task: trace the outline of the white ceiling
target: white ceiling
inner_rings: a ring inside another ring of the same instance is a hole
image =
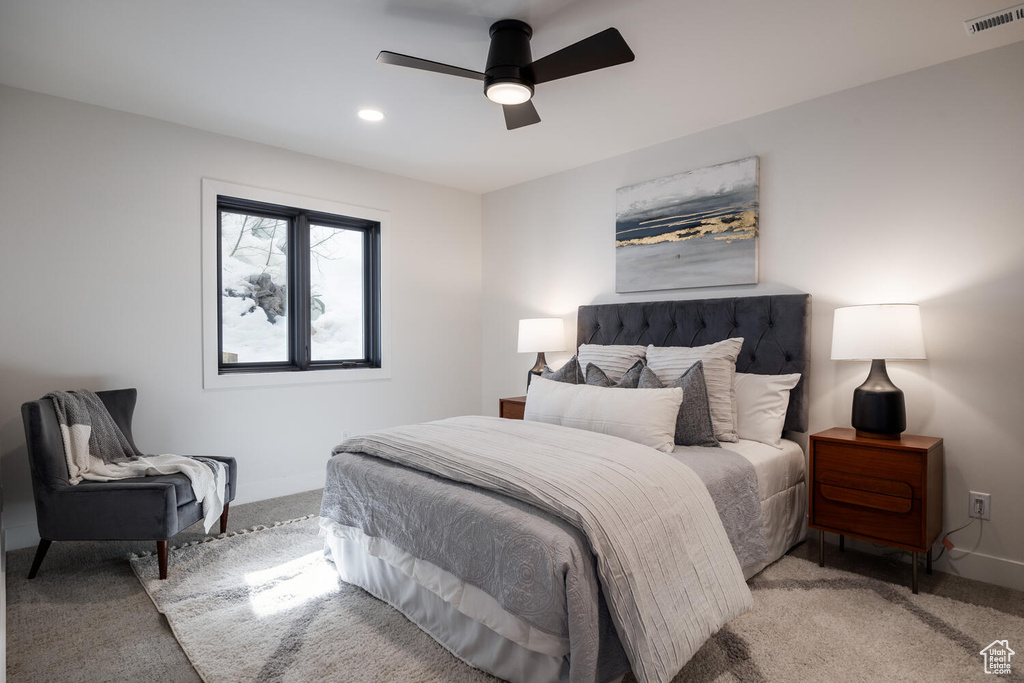
[[[961,22],[1013,4],[1014,0],[281,0],[0,0],[0,83],[129,112],[477,192],[490,191],[827,94],[1024,39],[1024,21],[969,38]],[[537,58],[613,25],[619,29],[637,56],[633,63],[538,86],[534,101],[544,121],[537,125],[506,132],[500,107],[486,100],[479,82],[375,63],[376,52],[385,49],[483,71],[488,45],[487,26],[501,17],[522,19],[534,26],[533,53]],[[383,124],[367,124],[355,116],[366,105],[382,109],[388,116]]]

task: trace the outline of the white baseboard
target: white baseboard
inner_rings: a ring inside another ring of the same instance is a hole
[[[1017,590],[1024,591],[1024,562],[991,556],[986,554],[955,549],[952,554],[945,552],[939,560],[933,564],[935,570]],[[846,536],[846,546],[869,554],[880,555],[900,552],[900,549],[891,547],[877,547],[872,543]],[[827,532],[825,542],[830,545],[838,545],[837,535]],[[906,552],[901,560],[910,564],[910,553]],[[937,545],[933,551],[933,556],[937,556],[941,547]],[[813,530],[809,536],[813,538],[817,535],[817,531]]]
[[[326,470],[322,467],[315,470],[257,482],[239,483],[232,505],[236,505],[294,494],[323,488],[325,484]]]
[[[316,470],[255,482],[239,483],[232,505],[236,505],[294,494],[324,488],[326,472],[324,467]],[[38,545],[39,539],[37,526],[34,521],[28,524],[9,527],[5,529],[7,550],[15,550]]]
[[[1024,591],[1024,563],[1011,559],[994,557],[983,553],[954,550],[952,558],[948,552],[935,564],[936,569],[947,573],[961,576],[1017,590]]]
[[[34,520],[33,523],[9,527],[5,528],[6,542],[6,550],[11,551],[38,545],[39,539],[38,530]]]

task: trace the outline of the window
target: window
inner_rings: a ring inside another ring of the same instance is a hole
[[[204,285],[204,376],[207,387],[277,384],[310,375],[323,376],[313,381],[382,377],[384,342],[382,319],[383,226],[387,213],[204,180],[204,270],[212,287]],[[269,382],[259,379],[276,375],[288,378]]]

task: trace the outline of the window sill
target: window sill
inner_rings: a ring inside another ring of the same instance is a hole
[[[378,368],[330,369],[326,370],[235,373],[220,374],[215,369],[212,374],[208,372],[204,374],[204,389],[222,389],[275,386],[301,385],[358,381],[369,381],[390,380],[390,368],[386,367]]]

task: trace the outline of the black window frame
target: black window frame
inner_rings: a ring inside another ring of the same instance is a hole
[[[217,346],[218,375],[233,374],[367,368],[381,368],[381,223],[376,221],[222,195],[217,195]],[[289,360],[281,362],[224,363],[223,351],[222,215],[225,211],[288,221],[288,277],[287,288]],[[363,340],[364,358],[315,361],[311,359],[310,224],[363,232]]]

